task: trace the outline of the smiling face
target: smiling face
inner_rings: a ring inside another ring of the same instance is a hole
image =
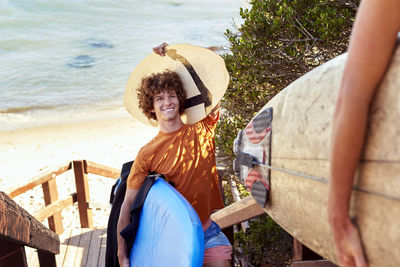
[[[179,100],[176,92],[174,91],[164,91],[160,93],[153,96],[153,108],[150,112],[154,112],[158,122],[161,123],[164,121],[174,121],[178,119],[180,120],[179,107]]]
[[[178,104],[175,108],[179,114],[183,114],[186,95],[183,85],[177,73],[170,71],[166,71],[162,73],[156,73],[142,79],[141,85],[138,89],[137,94],[139,102],[139,107],[143,112],[147,118],[154,120],[158,120],[157,115],[156,101],[155,101],[156,96],[163,99],[158,99],[157,102],[161,100],[165,101],[165,94],[174,93],[174,96],[169,98],[170,102],[174,97],[178,99]],[[159,113],[160,117],[161,115],[166,113]],[[161,112],[161,109],[158,110]],[[170,112],[173,110],[169,110]]]

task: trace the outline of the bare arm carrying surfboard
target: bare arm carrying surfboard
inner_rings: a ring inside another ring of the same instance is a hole
[[[267,155],[268,147],[262,145],[264,140],[255,144],[250,141],[250,136],[242,133],[242,139],[237,151],[253,156],[259,164],[257,168],[263,178],[270,169],[270,187],[269,198],[264,209],[272,218],[297,239],[322,256],[338,264],[334,246],[334,242],[328,221],[328,215],[326,211],[329,176],[329,148],[334,110],[347,54],[338,57],[315,69],[294,82],[278,94],[262,108],[256,116],[272,107],[273,115],[271,126],[271,154]],[[367,258],[371,266],[400,266],[400,254],[394,249],[400,241],[400,233],[397,226],[400,215],[400,176],[400,150],[396,144],[400,144],[400,108],[400,76],[400,49],[397,48],[385,76],[380,85],[374,98],[370,113],[366,144],[354,183],[350,213],[356,220],[360,230]],[[239,165],[243,180],[247,177],[245,166]],[[266,160],[269,156],[271,163],[269,168]]]
[[[346,64],[336,107],[331,146],[331,165],[330,169],[331,179],[329,191],[328,211],[329,219],[334,238],[339,262],[345,266],[367,266],[363,253],[358,231],[351,221],[349,214],[349,206],[351,194],[351,187],[362,152],[368,117],[368,110],[375,91],[384,74],[390,60],[396,40],[397,33],[400,29],[400,18],[397,11],[400,7],[400,1],[362,1],[358,11],[352,34],[349,50],[349,57]]]

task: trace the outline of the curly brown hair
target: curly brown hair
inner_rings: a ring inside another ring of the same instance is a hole
[[[153,102],[153,97],[165,91],[169,92],[171,91],[175,91],[177,95],[179,102],[179,114],[182,114],[184,111],[184,105],[186,97],[186,93],[183,87],[181,80],[176,72],[167,70],[161,73],[155,73],[142,79],[141,84],[137,91],[137,95],[139,102],[139,108],[141,108],[144,114],[150,119],[157,120],[155,113],[150,111],[154,109]]]

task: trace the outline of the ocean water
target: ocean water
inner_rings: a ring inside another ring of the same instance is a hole
[[[165,41],[171,44],[180,43],[188,43],[201,46],[225,46],[229,45],[224,35],[225,30],[241,23],[239,13],[240,7],[248,7],[247,0],[182,0],[172,1],[150,0],[145,1],[129,0],[112,1],[108,0],[89,1],[85,0],[0,0],[0,130],[10,130],[49,123],[68,122],[81,119],[98,118],[123,111],[123,94],[127,80],[135,67],[147,54],[151,53],[151,48]]]

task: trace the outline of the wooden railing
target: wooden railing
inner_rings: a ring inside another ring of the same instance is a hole
[[[33,216],[40,221],[42,221],[47,218],[50,229],[58,234],[63,233],[63,226],[61,216],[61,211],[77,202],[79,211],[81,227],[84,228],[92,228],[93,224],[93,218],[91,209],[87,174],[89,173],[116,179],[119,175],[119,170],[114,168],[84,160],[76,160],[61,165],[50,170],[45,171],[34,177],[32,181],[22,186],[6,190],[5,192],[9,197],[13,198],[32,189],[37,186],[41,185],[42,187],[44,197],[45,207]],[[74,172],[76,188],[76,192],[67,198],[62,200],[58,199],[58,193],[56,181],[57,176],[72,170]]]
[[[4,192],[0,192],[0,266],[27,266],[24,246],[36,248],[38,252],[39,261],[42,266],[56,266],[55,255],[59,253],[59,249],[60,243],[58,235],[50,230],[16,203],[8,196]]]
[[[93,218],[88,185],[88,173],[96,174],[101,176],[116,179],[119,175],[120,170],[84,160],[75,160],[77,161],[68,162],[50,170],[45,171],[34,177],[32,181],[22,186],[9,189],[4,192],[0,192],[0,266],[27,266],[24,246],[36,248],[38,252],[39,262],[41,266],[56,266],[55,255],[59,253],[59,249],[60,243],[58,235],[64,231],[62,222],[61,211],[77,202],[79,211],[81,228],[93,228]],[[40,185],[42,186],[45,207],[33,216],[26,211],[11,199],[30,190]],[[73,171],[75,176],[76,192],[64,199],[58,199],[58,193],[56,180],[57,176],[69,171]],[[40,222],[47,218],[50,230]]]
[[[235,225],[259,216],[266,213],[255,200],[252,196],[249,196],[236,202],[213,214],[212,213],[211,219],[217,223],[222,229]]]

